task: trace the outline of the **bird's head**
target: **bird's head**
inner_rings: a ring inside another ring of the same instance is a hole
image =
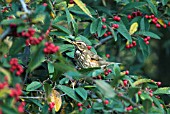
[[[87,46],[86,43],[85,43],[81,41],[73,41],[72,44],[74,44],[75,48],[81,51],[86,50],[87,50]]]

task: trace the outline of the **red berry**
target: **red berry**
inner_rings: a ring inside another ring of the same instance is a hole
[[[144,15],[146,16],[144,17],[148,19],[150,17],[148,15]]]
[[[144,42],[148,45],[149,43],[149,41]]]
[[[118,16],[114,16],[113,19],[114,20],[116,21],[120,21],[122,19]]]
[[[133,109],[133,108],[134,107],[130,106],[125,109],[128,111],[129,111]]]
[[[49,5],[47,3],[43,3],[43,6],[47,7],[45,6]]]
[[[111,73],[113,71],[110,69],[108,69],[107,72]]]
[[[113,34],[109,31],[106,33],[109,35]]]
[[[143,93],[140,91],[138,91],[138,95],[141,95]]]
[[[153,15],[151,15],[151,18],[155,18],[155,16]]]
[[[157,23],[156,26],[158,28],[162,27],[161,26],[161,25]]]
[[[167,28],[167,25],[165,24],[162,26],[165,28]]]
[[[132,16],[130,15],[127,16],[128,19],[132,19]]]
[[[124,80],[123,82],[124,86],[127,86],[128,82],[128,80]]]
[[[109,35],[106,33],[105,32],[103,36],[106,37]]]
[[[87,46],[88,50],[91,50],[92,47],[91,46]]]
[[[150,36],[148,36],[146,37],[148,41],[150,40]]]
[[[105,29],[108,27],[106,25],[102,25],[102,28]]]
[[[74,0],[70,0],[69,2],[70,4],[74,4]]]
[[[81,106],[79,109],[80,112],[83,110]]]
[[[153,93],[149,93],[149,94],[152,98],[153,94]]]
[[[170,26],[170,22],[168,22],[168,26]]]
[[[106,100],[104,102],[105,105],[109,104],[109,102],[110,101]]]
[[[104,72],[105,76],[106,76],[110,73],[106,71]]]
[[[78,108],[79,107],[82,106],[82,103],[78,102],[80,103],[77,103]]]
[[[159,86],[161,85],[161,82],[159,82],[155,83]]]
[[[133,46],[134,46],[138,45],[136,43],[136,41],[132,41]]]
[[[130,46],[131,49],[133,46],[133,44],[128,45]]]
[[[126,48],[129,49],[130,47],[130,45],[126,45]]]
[[[91,105],[88,105],[87,108],[91,108]]]
[[[102,22],[106,22],[106,18],[102,18]]]
[[[106,54],[106,57],[109,58],[110,58],[110,54]]]
[[[144,42],[147,42],[149,40],[146,38],[144,38]]]
[[[112,27],[117,29],[118,27],[119,29],[119,25],[117,24],[113,24]]]
[[[98,79],[102,79],[102,76],[100,75],[97,76]]]
[[[129,73],[129,71],[127,69],[125,72],[125,75],[128,75]]]

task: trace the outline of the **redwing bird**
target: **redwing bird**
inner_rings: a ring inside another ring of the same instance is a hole
[[[74,59],[76,62],[77,67],[80,68],[86,68],[101,67],[105,67],[111,64],[114,64],[114,62],[108,62],[102,58],[98,55],[94,53],[87,48],[87,44],[81,41],[72,41],[72,45],[73,43],[75,47]]]

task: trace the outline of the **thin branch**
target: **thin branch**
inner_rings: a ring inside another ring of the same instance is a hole
[[[25,96],[21,96],[18,98],[25,99],[43,99],[45,97],[33,97]]]
[[[100,40],[100,42],[93,47],[96,48],[101,45],[105,43],[111,39],[112,39],[112,36],[109,36],[104,39]]]
[[[2,39],[6,38],[7,35],[11,32],[11,28],[9,26],[2,34],[0,37],[0,40],[4,40]]]
[[[125,96],[121,95],[119,96],[119,92],[115,91],[115,93],[121,98],[129,102],[132,106],[137,108],[144,114],[146,114],[146,112],[144,111],[135,103],[129,98]]]
[[[31,13],[31,11],[27,9],[27,7],[24,1],[25,0],[20,0],[22,6],[24,11],[29,14]]]

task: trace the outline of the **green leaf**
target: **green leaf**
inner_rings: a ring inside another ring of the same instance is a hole
[[[103,29],[102,27],[103,25],[101,21],[101,19],[98,24],[97,31],[97,33],[99,37],[103,36],[104,33],[106,33],[107,29]]]
[[[135,86],[137,86],[144,83],[150,83],[148,82],[152,83],[154,82],[150,79],[140,79],[136,81],[132,84]]]
[[[90,17],[92,17],[91,13],[90,12],[86,7],[84,3],[80,0],[74,0],[74,1],[84,12],[85,13]]]
[[[49,62],[48,63],[48,70],[49,74],[54,73],[54,67],[53,63]]]
[[[147,36],[150,36],[151,38],[160,39],[160,37],[156,34],[152,32],[144,31],[138,31],[136,34]]]
[[[130,87],[128,90],[128,96],[129,94],[130,98],[133,98],[137,92],[138,92],[140,88],[134,87]]]
[[[69,8],[65,8],[66,15],[67,19],[68,25],[70,24],[72,18],[68,9]]]
[[[156,15],[157,17],[157,12],[158,14],[157,9],[156,7],[151,0],[146,0],[149,5],[149,7],[152,13]]]
[[[146,18],[142,18],[140,22],[140,30],[143,31],[148,31],[150,27],[150,25],[147,19]]]
[[[12,23],[13,24],[17,24],[15,25],[22,24],[25,22],[21,19],[13,19],[7,20],[8,19],[1,21],[1,24],[4,25],[8,25]]]
[[[12,45],[12,46],[9,51],[10,56],[11,55],[14,55],[18,53],[20,51],[21,51],[25,44],[25,39],[21,38],[19,38],[15,39],[15,40]]]
[[[170,94],[170,87],[161,87],[163,88],[158,88],[157,90],[152,93],[156,94]]]
[[[68,34],[69,35],[73,34],[65,27],[60,25],[55,25],[57,24],[53,25],[52,26],[60,31],[61,31]]]
[[[45,92],[46,98],[50,98],[49,97],[51,93],[52,89],[50,85],[51,84],[46,83],[43,85]]]
[[[35,104],[39,107],[42,108],[43,107],[40,100],[36,99],[29,99],[29,101],[33,102]]]
[[[44,25],[42,27],[42,32],[44,32],[44,33],[48,30],[51,23],[52,22],[48,20],[50,20],[50,15],[47,13],[45,13]]]
[[[41,83],[37,81],[34,81],[31,83],[26,87],[26,91],[33,91],[41,87],[43,85]]]
[[[78,97],[76,93],[72,88],[62,85],[58,85],[57,88],[64,92],[66,94],[70,97],[78,102],[82,102],[82,100]]]
[[[110,26],[109,29],[110,30],[115,41],[117,41],[118,37],[117,38],[117,34]]]
[[[110,85],[104,81],[102,80],[95,80],[95,82],[102,94],[107,98],[111,98],[115,97],[116,94],[115,93],[112,87],[110,86],[112,85]]]
[[[41,44],[34,46],[31,47],[31,53],[32,51],[31,56],[31,60],[29,64],[28,65],[28,71],[32,72],[30,71],[32,71],[40,65],[41,65],[41,64],[45,59],[43,51],[43,47],[44,47],[42,43]]]
[[[141,100],[143,101],[147,99],[151,101],[153,101],[151,97],[150,98],[149,94],[142,92],[142,94],[140,96]]]
[[[123,12],[129,10],[130,9],[131,11],[132,8],[136,8],[141,7],[146,5],[146,2],[132,2],[124,6],[123,11],[122,9]]]
[[[94,110],[102,110],[104,108],[103,103],[94,102],[94,103],[92,107]]]
[[[117,30],[120,34],[124,36],[129,42],[132,42],[132,39],[127,29],[122,21],[118,22],[114,22],[119,25],[119,28]]]
[[[146,112],[150,111],[149,110],[152,106],[152,102],[148,99],[147,99],[143,101],[142,100],[142,104]]]
[[[162,109],[161,104],[158,99],[153,96],[152,95],[153,102],[157,105],[155,106],[159,107],[159,109],[163,110],[163,107]]]
[[[120,69],[118,65],[119,64],[114,64],[114,72],[116,76],[120,76]]]
[[[147,58],[148,57],[150,52],[148,44],[147,46],[146,44],[142,38],[140,37],[139,36],[138,41],[139,45],[141,50],[144,57],[145,58]]]
[[[18,113],[14,108],[10,107],[10,104],[2,104],[4,105],[0,105],[0,109],[2,110],[3,114],[18,114]]]
[[[96,33],[98,27],[99,21],[101,19],[98,18],[94,20],[93,21],[90,26],[90,33],[92,34]]]
[[[169,0],[162,0],[163,7],[164,6],[168,3]]]
[[[86,43],[88,45],[92,45],[92,44],[89,39],[81,35],[79,35],[79,36],[75,38],[75,40],[82,41]]]
[[[75,89],[76,93],[80,96],[85,100],[87,99],[87,91],[83,88],[80,87]]]

